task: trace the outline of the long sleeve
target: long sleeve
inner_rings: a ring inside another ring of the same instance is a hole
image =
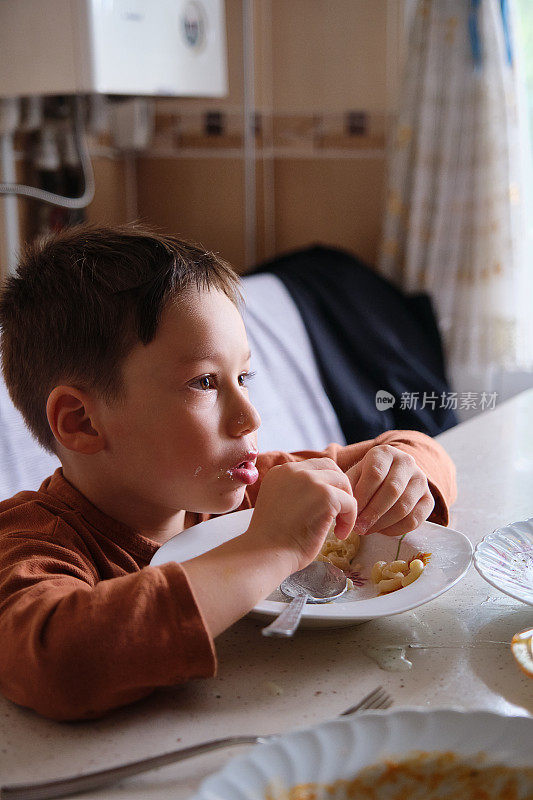
[[[179,683],[192,678],[212,676],[216,669],[214,648],[183,570],[177,563],[145,568],[107,580],[99,580],[86,547],[76,545],[76,535],[64,521],[57,518],[49,522],[50,536],[43,525],[39,533],[24,531],[3,534],[0,556],[0,688],[8,698],[56,720],[91,718],[148,695],[155,687]]]
[[[442,446],[432,438],[420,432],[391,430],[384,433],[374,439],[347,445],[331,444],[323,451],[300,451],[295,453],[273,452],[264,453],[259,456],[257,464],[259,475],[258,481],[247,489],[242,508],[254,506],[264,476],[271,467],[286,462],[324,456],[331,457],[344,472],[361,460],[373,446],[385,444],[392,445],[414,457],[418,465],[427,476],[429,486],[436,503],[428,520],[444,525],[449,524],[449,509],[456,498],[456,474],[453,462]]]

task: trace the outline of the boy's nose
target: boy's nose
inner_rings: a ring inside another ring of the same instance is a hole
[[[261,423],[260,415],[252,404],[247,398],[243,397],[243,401],[238,408],[234,409],[234,413],[232,419],[232,433],[236,436],[241,436],[254,431],[258,429]]]

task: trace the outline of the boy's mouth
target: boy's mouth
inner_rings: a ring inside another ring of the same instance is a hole
[[[257,453],[247,453],[247,458],[235,466],[227,470],[227,474],[234,480],[242,483],[248,485],[254,484],[258,477],[258,471],[255,465]]]

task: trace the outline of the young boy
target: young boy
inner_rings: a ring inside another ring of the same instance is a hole
[[[156,687],[214,675],[217,667],[213,639],[269,594],[283,578],[314,560],[333,521],[339,538],[345,538],[355,525],[358,533],[404,534],[428,518],[445,525],[455,493],[454,465],[441,447],[422,433],[390,431],[374,440],[348,446],[330,445],[324,453],[257,453],[258,414],[248,399],[249,351],[240,312],[237,276],[223,260],[191,244],[139,228],[101,228],[81,226],[28,248],[15,275],[7,280],[0,301],[2,367],[10,394],[37,440],[60,459],[62,466],[35,491],[23,491],[0,503],[0,686],[7,698],[57,720],[91,718],[147,695]],[[148,566],[159,545],[208,516],[255,506],[250,526],[242,536],[183,564]]]

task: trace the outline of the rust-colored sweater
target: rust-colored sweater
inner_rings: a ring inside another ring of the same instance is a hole
[[[184,570],[177,562],[151,568],[149,564],[159,545],[138,531],[104,514],[63,477],[61,467],[35,491],[23,491],[0,503],[0,689],[11,700],[56,720],[92,718],[147,695],[156,688],[216,674],[216,652]],[[331,445],[322,453],[309,451],[292,454],[277,452],[261,454],[258,459],[259,480],[248,488],[241,508],[253,507],[264,473],[275,464],[323,455],[333,457],[344,471],[361,459],[374,444],[390,443],[412,454],[429,479],[436,503],[430,519],[444,525],[448,523],[448,506],[455,498],[455,467],[443,449],[429,437],[417,432],[390,431],[373,440],[347,446]],[[186,513],[186,528],[210,516]]]

